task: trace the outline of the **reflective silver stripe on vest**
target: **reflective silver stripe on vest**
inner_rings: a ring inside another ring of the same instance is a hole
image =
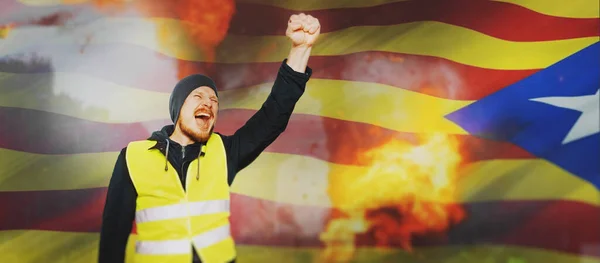
[[[150,208],[138,211],[136,213],[135,217],[136,223],[139,223],[179,218],[183,218],[188,216],[188,208],[185,206],[189,207],[190,216],[194,216],[222,212],[229,212],[230,205],[229,200],[209,200],[211,201],[191,202],[159,207]]]
[[[219,242],[229,237],[230,237],[230,225],[228,224],[223,226],[207,231],[194,237],[193,236],[193,241],[197,248],[202,248],[207,247],[214,244]]]
[[[191,253],[191,247],[190,240],[186,239],[181,240],[151,241],[136,241],[136,253],[141,254],[165,255],[182,254],[187,254]],[[197,248],[200,249],[210,246],[230,237],[230,225],[228,224],[223,226],[207,231],[192,238],[193,241]]]
[[[186,240],[178,240],[156,241],[136,241],[136,252],[140,254],[188,254],[191,252],[191,248],[189,240],[185,239]]]

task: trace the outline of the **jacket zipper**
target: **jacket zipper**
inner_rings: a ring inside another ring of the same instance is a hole
[[[187,172],[184,171],[185,163],[186,163],[185,158],[185,146],[182,146],[181,149],[182,156],[181,160],[182,162],[180,170],[181,179],[182,181],[185,180],[185,186],[184,193],[185,191],[187,196]]]
[[[189,198],[188,194],[189,186],[189,180],[188,176],[189,172],[189,167],[187,172],[186,170],[185,176],[184,174],[186,180],[185,185],[185,190],[184,188],[186,203],[187,216],[188,230],[188,239],[189,239],[192,251],[192,258],[193,256],[194,251],[193,234],[191,224],[191,214],[189,204]],[[183,155],[184,157],[185,153],[182,149],[182,157]],[[184,165],[182,165],[182,171],[183,173],[183,169]]]

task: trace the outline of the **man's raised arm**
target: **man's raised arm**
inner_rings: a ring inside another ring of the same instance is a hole
[[[304,92],[307,83],[312,73],[311,69],[307,66],[312,48],[320,33],[320,25],[317,19],[309,15],[301,14],[291,16],[289,20],[286,35],[291,41],[291,48],[288,56],[282,63],[277,73],[277,77],[272,88],[271,92],[262,106],[245,124],[232,135],[223,137],[229,160],[230,169],[234,169],[229,179],[230,184],[236,172],[244,168],[257,158],[261,152],[273,142],[286,128],[292,113],[296,104]]]
[[[301,14],[297,15],[292,15],[289,20],[286,32],[286,36],[292,41],[292,46],[288,56],[287,63],[294,71],[304,73],[308,63],[313,44],[315,43],[320,33],[320,25],[318,20],[309,15]]]

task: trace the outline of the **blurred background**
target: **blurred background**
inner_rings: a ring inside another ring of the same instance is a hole
[[[178,78],[197,72],[213,76],[220,90],[221,110],[216,130],[229,135],[239,128],[264,102],[290,45],[284,34],[290,14],[303,12],[319,19],[323,29],[308,64],[314,72],[285,132],[254,163],[240,173],[232,187],[232,230],[238,246],[239,262],[564,262],[583,263],[600,262],[600,42],[599,4],[597,0],[408,0],[304,0],[0,0],[0,262],[95,262],[105,193],[118,153],[129,141],[143,139],[169,122],[168,97]]]

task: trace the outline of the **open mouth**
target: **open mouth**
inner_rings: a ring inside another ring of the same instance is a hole
[[[206,113],[199,113],[195,115],[195,118],[198,126],[202,129],[208,129],[208,128],[210,125],[210,121],[212,118],[212,116],[210,114]]]
[[[208,121],[211,117],[210,114],[204,113],[200,113],[196,115],[195,114],[195,118],[198,120]]]

